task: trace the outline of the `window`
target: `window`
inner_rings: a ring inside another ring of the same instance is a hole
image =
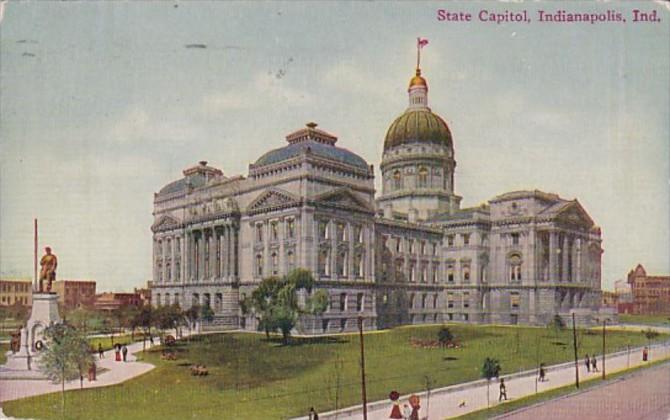
[[[156,294],[156,304],[157,306],[161,306],[161,294]],[[11,297],[10,298],[11,300]]]
[[[293,219],[288,219],[287,224],[286,222],[287,234],[288,238],[294,238],[295,236],[295,220]]]
[[[453,313],[449,313],[447,314],[448,318],[449,321],[453,320]]]
[[[328,223],[324,221],[320,221],[318,226],[319,230],[319,238],[322,239],[327,239],[329,238],[328,233]]]
[[[438,271],[437,267],[434,266],[432,270],[432,281],[433,283],[437,283],[438,281]]]
[[[464,234],[462,235],[463,239],[463,243],[465,247],[466,246],[469,245],[470,241],[470,234]]]
[[[481,237],[481,242],[482,246],[487,246],[488,244],[488,235],[486,234],[482,234]]]
[[[340,252],[337,256],[336,264],[337,268],[337,275],[343,277],[348,275],[347,264],[347,253],[345,252]]]
[[[293,251],[288,251],[287,255],[288,265],[289,270],[291,270],[295,268],[295,255]]]
[[[399,236],[397,239],[396,237],[396,251],[397,253],[402,252],[402,240]]]
[[[436,308],[437,308],[438,304],[438,294],[434,294],[433,297],[433,306],[431,307]]]
[[[180,305],[181,304],[180,297],[179,293],[175,293],[174,296],[174,302],[176,305]]]
[[[465,282],[469,282],[470,280],[470,267],[469,263],[465,263],[462,268],[463,274],[463,281]]]
[[[278,222],[274,221],[270,223],[271,235],[271,240],[273,241],[277,241],[278,239]]]
[[[464,321],[468,321],[469,319],[469,314],[465,313],[464,315],[463,313],[463,319]]]
[[[364,293],[359,293],[357,294],[356,303],[357,311],[360,312],[364,311],[363,310],[364,304]]]
[[[509,275],[510,281],[521,281],[522,277],[521,272],[522,274],[522,263],[521,256],[517,254],[513,254],[509,259]]]
[[[469,308],[470,304],[470,296],[469,292],[464,292],[463,295],[463,307],[465,308]]]
[[[393,181],[394,189],[396,189],[397,190],[402,188],[402,178],[400,170],[396,170],[393,174]]]
[[[437,253],[438,247],[436,243],[433,243],[432,246],[432,254],[433,256],[437,256]]]
[[[511,236],[512,241],[512,245],[519,245],[519,233],[512,233]]]
[[[356,271],[356,273],[355,271],[357,277],[363,277],[364,275],[364,260],[363,255],[359,254],[357,254],[354,259],[354,267]]]
[[[418,187],[421,188],[426,188],[428,185],[428,169],[424,167],[420,167],[418,171]]]
[[[415,295],[413,294],[410,295],[409,304],[409,308],[414,308]]]
[[[447,296],[448,301],[447,302],[447,307],[449,308],[453,308],[454,306],[454,294],[450,292],[449,292]]]
[[[339,299],[339,307],[342,312],[346,311],[347,309],[347,294],[345,293],[341,293]]]
[[[346,225],[342,223],[338,223],[336,226],[337,232],[337,239],[340,241],[345,241],[347,240],[346,229]]]
[[[328,276],[330,275],[330,255],[328,251],[329,250],[322,250],[319,254],[319,272],[321,275]]]
[[[425,294],[423,294],[421,300],[421,308],[426,308],[426,303],[427,295]]]
[[[261,242],[263,242],[263,225],[260,223],[256,225],[256,241],[260,243]]]
[[[410,240],[409,243],[409,253],[414,253],[415,251],[415,242],[414,240]]]
[[[511,308],[514,309],[518,309],[520,305],[520,297],[519,292],[511,292],[510,296],[510,300]]]
[[[454,280],[454,265],[452,264],[448,264],[447,267],[447,281],[449,282],[453,282]]]
[[[329,321],[328,319],[324,319],[323,321],[322,319],[322,331],[327,333],[329,325]]]
[[[426,255],[426,245],[425,241],[421,241],[420,247],[420,251],[422,255]]]
[[[345,319],[340,319],[340,331],[344,331],[346,328],[346,324],[347,320]]]
[[[363,234],[363,230],[361,226],[355,226],[354,231],[354,235],[358,243],[363,243],[364,241]]]
[[[410,266],[410,282],[414,282],[416,278],[415,279],[416,271],[416,267],[414,263],[411,263]]]
[[[272,270],[272,274],[275,275],[279,274],[278,273],[278,264],[279,266],[278,256],[277,252],[273,252],[271,255]]]
[[[449,247],[453,247],[454,245],[454,235],[448,235],[447,238],[447,244]]]
[[[427,281],[427,267],[424,266],[421,271],[421,276],[420,281],[424,283]]]
[[[263,274],[263,258],[261,254],[257,254],[259,255],[256,255],[256,272],[257,276],[262,276]]]

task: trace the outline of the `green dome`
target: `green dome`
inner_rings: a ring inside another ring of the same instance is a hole
[[[384,151],[400,145],[414,143],[431,143],[444,145],[449,148],[453,148],[452,135],[445,121],[440,117],[432,112],[427,108],[421,109],[414,109],[406,111],[393,122],[387,131],[384,144]]]

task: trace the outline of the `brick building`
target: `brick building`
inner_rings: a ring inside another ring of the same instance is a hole
[[[53,290],[57,293],[59,304],[66,310],[74,309],[82,307],[86,307],[90,308],[94,306],[96,294],[96,282],[91,280],[61,280],[53,283]]]
[[[121,293],[107,292],[96,295],[94,306],[96,310],[102,310],[111,311],[127,306],[135,306],[139,307],[144,305],[144,300],[142,294],[137,291],[137,288],[136,291],[132,293]]]
[[[642,265],[638,264],[636,268],[628,273],[628,284],[630,284],[633,297],[633,314],[670,314],[670,276],[654,276],[648,275]]]

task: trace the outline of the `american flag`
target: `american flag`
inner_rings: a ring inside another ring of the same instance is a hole
[[[418,47],[421,48],[422,48],[428,44],[430,42],[426,39],[421,38],[417,38]]]

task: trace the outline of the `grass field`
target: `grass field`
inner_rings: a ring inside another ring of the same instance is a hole
[[[4,343],[0,343],[0,365],[5,363],[6,361],[6,352],[9,351],[9,344]]]
[[[311,405],[321,412],[358,403],[360,398],[359,341],[356,335],[299,339],[293,339],[291,345],[282,346],[278,340],[267,341],[262,335],[238,333],[198,336],[190,343],[179,343],[176,349],[179,357],[177,361],[162,361],[158,350],[146,353],[143,358],[158,366],[153,371],[118,386],[66,393],[68,419],[90,419],[217,418],[283,418],[305,414]],[[427,378],[436,387],[477,379],[485,357],[496,357],[501,363],[504,374],[535,367],[539,361],[549,364],[571,360],[572,354],[572,331],[555,332],[540,328],[472,326],[450,325],[451,330],[463,347],[456,349],[412,348],[410,338],[434,340],[439,327],[406,327],[365,335],[368,400],[386,399],[390,390],[397,389],[401,394],[424,389]],[[5,403],[3,409],[6,414],[17,417],[58,418],[60,411],[60,395],[53,394]],[[641,333],[612,332],[607,335],[608,351],[648,343]],[[601,336],[595,331],[579,331],[580,355],[601,352]],[[194,363],[207,365],[209,377],[191,377],[189,366]]]
[[[670,315],[639,315],[623,314],[619,314],[619,320],[621,323],[636,324],[648,325],[655,326],[666,326],[670,327]]]

